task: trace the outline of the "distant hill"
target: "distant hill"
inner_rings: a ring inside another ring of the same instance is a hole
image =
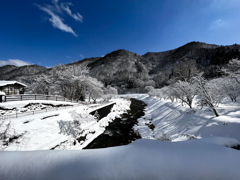
[[[1,72],[0,76],[0,80],[15,80],[28,84],[32,82],[30,81],[35,75],[40,74],[46,72],[47,68],[42,66],[36,65],[28,65],[19,67],[12,65],[8,65],[0,67],[0,72]]]
[[[121,86],[123,84],[115,82],[121,81],[121,77],[130,75],[134,76],[138,73],[148,74],[150,76],[154,76],[163,71],[168,71],[170,72],[178,61],[183,59],[187,60],[189,59],[194,60],[200,65],[205,68],[211,69],[212,66],[221,66],[228,63],[232,58],[240,58],[240,45],[236,44],[228,46],[222,46],[200,42],[195,42],[195,41],[186,44],[178,48],[172,50],[161,52],[148,52],[142,56],[132,52],[122,49],[114,51],[102,57],[88,58],[83,60],[68,64],[67,65],[73,64],[78,65],[82,64],[87,65],[90,69],[90,75],[99,79],[107,84],[112,84],[117,86]],[[18,80],[24,83],[30,84],[35,75],[36,75],[50,71],[52,69],[48,69],[42,66],[34,65],[18,67],[10,65],[0,67],[0,80]]]

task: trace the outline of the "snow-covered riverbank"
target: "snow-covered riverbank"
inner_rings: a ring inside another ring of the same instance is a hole
[[[6,146],[2,144],[2,149],[7,150],[48,150],[57,147],[54,149],[81,149],[88,145],[91,141],[104,132],[105,128],[108,124],[110,122],[128,109],[130,105],[130,101],[123,99],[118,98],[107,104],[101,105],[80,105],[76,107],[54,111],[25,116],[17,118],[13,118],[4,122],[6,126],[8,122],[11,122],[11,126],[9,130],[9,137],[12,134],[16,134],[16,136],[23,135],[14,140]],[[108,115],[99,121],[88,113],[91,112],[102,107],[112,103],[116,103],[115,104]],[[15,105],[16,107],[21,108],[26,105],[27,102],[20,102]],[[3,104],[7,107],[9,106],[14,107],[14,103],[10,104]],[[53,102],[54,105],[61,105],[61,102]],[[80,137],[85,137],[78,141],[75,139]],[[67,103],[62,102],[64,106]],[[49,105],[52,103],[48,101]],[[2,125],[2,128],[6,127]],[[36,103],[38,102],[34,101]]]
[[[138,99],[144,101],[147,105],[145,112],[145,116],[139,119],[138,126],[135,126],[135,129],[139,131],[142,138],[149,139],[156,139],[162,136],[164,133],[174,141],[188,140],[186,135],[192,135],[196,136],[200,138],[216,136],[231,137],[240,140],[240,107],[238,103],[234,103],[227,99],[224,100],[217,108],[221,116],[219,117],[215,117],[214,113],[205,107],[201,111],[201,107],[194,103],[194,108],[184,107],[179,103],[156,99],[145,94],[130,94],[126,95],[123,95],[123,97],[129,97]],[[155,127],[153,132],[147,125],[150,121]]]

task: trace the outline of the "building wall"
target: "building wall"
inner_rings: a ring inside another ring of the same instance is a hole
[[[6,92],[4,93],[7,95],[22,94],[24,94],[24,86],[18,85],[19,84],[16,84],[12,85],[8,85],[0,87],[0,91]]]

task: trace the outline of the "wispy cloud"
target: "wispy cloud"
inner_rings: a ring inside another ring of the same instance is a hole
[[[213,22],[212,23],[210,28],[213,29],[225,27],[226,23],[226,22],[221,19],[218,19]]]
[[[69,7],[69,5],[72,5],[72,3],[64,3],[66,4],[61,3],[61,8],[65,11],[66,11],[68,15],[69,15],[74,19],[77,21],[83,22],[83,16],[80,14],[79,13],[73,14]]]
[[[11,65],[20,66],[31,65],[31,63],[17,59],[11,59],[4,61],[5,60],[0,60],[0,66]]]
[[[50,20],[49,21],[52,23],[53,27],[57,28],[63,31],[71,33],[75,36],[77,37],[77,35],[73,30],[71,27],[66,24],[63,23],[64,20],[56,14],[50,9],[46,7],[43,7],[38,5],[39,8],[44,11],[52,17],[48,19]]]
[[[84,58],[84,55],[80,54],[80,58]]]
[[[37,4],[36,6],[41,10],[45,12],[49,15],[50,15],[49,21],[51,22],[53,27],[56,28],[57,28],[65,32],[71,33],[75,36],[77,37],[78,36],[72,28],[68,25],[64,23],[64,19],[60,16],[65,14],[62,13],[65,12],[77,21],[83,22],[83,18],[81,14],[78,13],[74,14],[72,12],[69,7],[71,4],[71,6],[74,4],[70,3],[61,3],[59,6],[58,2],[60,1],[56,0],[52,0],[53,5],[46,5],[42,6]]]
[[[213,22],[213,24],[217,26],[221,26],[225,23],[221,20],[223,19],[219,19]]]
[[[71,58],[73,57],[67,56],[65,57],[70,58]]]

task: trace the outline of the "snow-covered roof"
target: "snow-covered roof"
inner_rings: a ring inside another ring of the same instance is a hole
[[[5,95],[5,93],[1,91],[0,90],[0,95]]]
[[[15,84],[18,84],[26,87],[28,86],[24,84],[16,81],[0,81],[0,87],[3,86]]]

